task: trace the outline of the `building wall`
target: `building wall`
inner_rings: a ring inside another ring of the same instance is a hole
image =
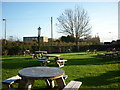
[[[29,41],[37,40],[37,37],[23,37],[23,41],[26,41],[24,42]]]
[[[27,42],[28,41],[38,40],[38,37],[23,37],[23,41]],[[40,37],[40,42],[48,42],[48,37]]]
[[[56,38],[48,38],[48,42],[54,41],[53,42],[57,40]]]
[[[41,42],[48,42],[48,37],[40,37]]]

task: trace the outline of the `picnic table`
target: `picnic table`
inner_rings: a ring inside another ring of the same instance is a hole
[[[42,56],[45,57],[48,59],[50,58],[48,57],[53,57],[57,58],[61,56],[59,55],[57,55],[53,54],[55,55],[51,54],[46,54]]]
[[[47,53],[47,51],[35,51],[36,55],[37,53],[40,54],[38,53],[44,54],[42,53]]]
[[[21,78],[22,76],[22,80],[26,83],[22,83],[22,81],[19,85],[19,88],[25,88],[26,85],[27,89],[31,90],[32,86],[33,88],[34,80],[46,80],[47,86],[53,88],[54,88],[54,81],[52,80],[56,80],[58,87],[59,88],[64,88],[66,84],[63,78],[64,72],[65,74],[64,70],[58,68],[50,67],[27,67],[29,68],[25,68],[19,71],[18,74]]]
[[[105,55],[111,55],[118,54],[118,52],[109,52],[105,53]]]
[[[35,58],[43,57],[43,54],[47,54],[47,51],[35,51],[35,53],[30,55],[34,56],[32,57]]]
[[[46,66],[50,61],[48,61],[49,57],[55,57],[55,59],[59,59],[58,58],[60,55],[46,54],[41,56],[43,57],[41,58],[38,59],[38,60],[40,63],[42,67],[42,65]],[[47,58],[42,58],[45,57]]]
[[[60,58],[59,59],[60,55],[48,54],[44,54],[46,55],[43,55],[44,58],[45,56],[47,60],[51,57],[55,57],[55,60],[59,67],[63,67],[65,63],[67,60]]]
[[[99,53],[98,56],[111,58],[120,58],[119,52],[109,52],[105,53]]]

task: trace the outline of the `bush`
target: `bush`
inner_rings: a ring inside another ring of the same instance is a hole
[[[120,47],[120,44],[103,45],[79,45],[79,47],[75,46],[74,44],[72,45],[68,43],[68,45],[64,43],[63,44],[61,43],[53,46],[50,46],[50,44],[45,45],[41,45],[40,48],[40,50],[44,51],[48,51],[48,53],[57,53],[72,52],[85,51],[89,49],[93,50],[96,49],[99,51],[103,51],[101,50],[107,51],[109,49],[117,48],[115,49],[120,50],[119,45]],[[12,41],[7,41],[7,44],[2,43],[2,55],[19,55],[23,54],[24,51],[29,50],[30,50],[31,53],[34,53],[34,51],[38,51],[38,47],[37,43],[31,42],[25,43],[27,42]]]

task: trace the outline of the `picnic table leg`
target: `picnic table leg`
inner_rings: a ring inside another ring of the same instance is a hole
[[[48,80],[47,78],[46,82],[48,87],[53,88],[54,88],[55,85],[53,80]]]
[[[27,89],[27,90],[31,90],[33,86],[34,82],[34,80],[28,80]]]
[[[13,88],[12,84],[10,84],[9,83],[8,88]]]
[[[57,79],[56,80],[58,87],[59,88],[64,88],[66,85],[65,81],[63,77],[61,77]]]
[[[24,89],[27,83],[27,80],[22,80],[24,79],[20,80],[20,84],[19,82],[18,87],[20,89]]]
[[[45,80],[48,87],[50,87],[50,84],[48,79],[46,80]]]

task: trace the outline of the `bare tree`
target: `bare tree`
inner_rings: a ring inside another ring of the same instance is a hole
[[[79,40],[80,38],[87,37],[90,35],[91,30],[91,26],[89,24],[89,18],[86,11],[85,10],[78,7],[76,7],[75,10],[70,9],[66,9],[62,14],[62,15],[57,18],[58,20],[58,24],[57,24],[60,30],[59,32],[62,33],[75,37],[76,41],[76,45],[78,46]]]

